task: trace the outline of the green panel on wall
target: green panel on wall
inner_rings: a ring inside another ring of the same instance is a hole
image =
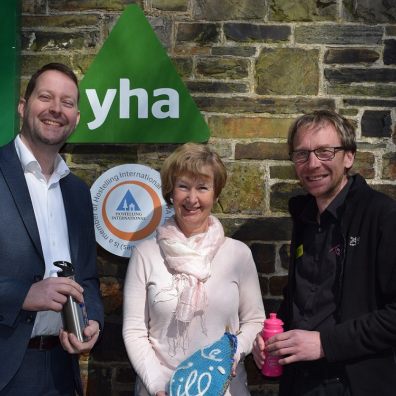
[[[20,0],[2,0],[1,5],[0,28],[0,106],[0,123],[1,127],[0,134],[0,146],[10,141],[17,133],[19,124],[17,112],[17,104],[19,97],[19,66],[20,44]]]

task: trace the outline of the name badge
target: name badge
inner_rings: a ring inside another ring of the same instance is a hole
[[[295,258],[297,259],[303,256],[303,246],[302,244],[298,246],[296,250],[296,254]]]

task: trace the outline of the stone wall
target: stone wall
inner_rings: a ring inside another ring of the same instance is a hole
[[[277,308],[286,279],[290,230],[287,203],[289,197],[301,191],[287,157],[286,136],[288,127],[295,116],[314,109],[336,109],[356,123],[358,134],[358,154],[354,169],[364,175],[374,187],[396,198],[396,111],[396,8],[395,2],[356,0],[142,0],[22,0],[22,31],[21,86],[23,90],[30,74],[44,63],[55,60],[69,64],[82,77],[125,7],[133,2],[140,5],[204,115],[212,131],[209,144],[217,149],[227,165],[230,179],[215,210],[224,225],[228,235],[246,242],[252,249],[256,262],[267,312]],[[82,359],[82,367],[88,377],[88,393],[94,395],[132,395],[133,372],[129,365],[121,337],[122,311],[122,291],[127,261],[98,248],[98,261],[106,318],[102,342],[91,356]],[[125,163],[139,163],[159,169],[164,158],[174,149],[174,145],[67,145],[64,152],[70,167],[90,184],[108,168]],[[263,380],[250,359],[247,360],[252,395],[277,395],[277,382]]]

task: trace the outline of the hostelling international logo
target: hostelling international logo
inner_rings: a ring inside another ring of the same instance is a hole
[[[153,169],[146,166],[134,164],[126,164],[109,169],[98,178],[91,188],[96,240],[105,250],[122,257],[130,257],[136,242],[153,237],[158,226],[164,223],[166,219],[173,215],[173,209],[169,208],[162,197],[160,177],[159,173]]]

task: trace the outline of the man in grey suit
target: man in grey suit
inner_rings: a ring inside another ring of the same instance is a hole
[[[78,362],[78,354],[90,351],[97,341],[100,329],[103,325],[103,311],[96,268],[96,251],[91,200],[88,187],[82,181],[72,174],[59,154],[59,150],[74,130],[79,118],[78,102],[79,96],[76,75],[66,66],[55,62],[44,66],[33,75],[26,89],[25,97],[20,99],[18,111],[22,119],[21,132],[13,141],[0,149],[0,354],[7,362],[0,366],[0,395],[14,396],[27,395],[67,395],[82,394]],[[75,335],[63,330],[60,313],[69,295],[85,303],[89,321],[83,333],[88,341],[80,342]],[[53,264],[57,260],[70,261],[75,268],[75,281],[56,276],[56,268]]]

